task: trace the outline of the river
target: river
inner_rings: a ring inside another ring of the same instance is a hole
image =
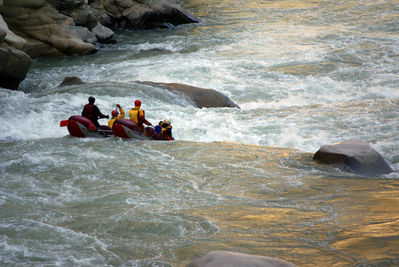
[[[99,51],[94,55],[36,59],[18,91],[0,90],[0,266],[182,266],[212,250],[227,250],[280,258],[302,266],[398,266],[399,262],[399,7],[398,1],[345,0],[341,1],[291,0],[252,1],[246,0],[186,0],[177,2],[202,20],[199,24],[182,25],[172,29],[138,31],[116,30],[117,44],[99,46]],[[118,103],[127,110],[140,98],[148,120],[154,124],[165,118],[171,118],[175,140],[170,142],[123,140],[115,137],[82,139],[69,137],[66,128],[59,127],[59,121],[80,113],[90,94],[94,96],[101,111],[109,115]],[[317,164],[311,158],[321,145],[344,141],[350,139],[363,139],[383,156],[395,172],[379,177],[361,177],[340,166]],[[174,82],[214,89],[228,96],[242,108],[197,108],[188,98],[144,84],[139,81]],[[88,83],[80,86],[57,87],[66,76],[76,76]]]

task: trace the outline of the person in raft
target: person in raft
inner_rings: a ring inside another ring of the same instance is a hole
[[[153,126],[152,125],[149,121],[147,121],[145,117],[145,113],[143,109],[141,109],[141,101],[139,100],[135,100],[134,105],[135,103],[135,107],[131,109],[130,108],[129,114],[130,120],[131,120],[136,123],[137,123],[143,133],[145,132],[144,129],[144,125],[142,124],[145,124],[149,126]]]
[[[118,104],[116,105],[120,112],[120,116],[117,110],[113,110],[111,113],[112,117],[109,121],[108,124],[108,126],[112,129],[114,122],[119,119],[123,119],[125,115],[125,113],[122,107]]]
[[[164,121],[160,121],[158,125],[155,127],[155,131],[159,134],[161,135],[164,140],[174,140],[174,138],[172,134],[172,129],[171,120],[169,119],[165,119]]]
[[[107,115],[102,114],[98,107],[95,104],[94,106],[95,98],[91,96],[88,99],[89,103],[85,105],[82,112],[82,116],[87,118],[91,120],[93,122],[97,129],[100,128],[98,121],[99,118],[109,118],[109,116]]]

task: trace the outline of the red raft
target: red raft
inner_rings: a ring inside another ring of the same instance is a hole
[[[77,115],[73,115],[75,116],[71,116],[68,120],[64,120],[60,122],[60,127],[66,126],[71,136],[78,137],[105,137],[112,136],[113,134],[112,130],[107,126],[102,125],[100,129],[96,129],[96,127],[92,121],[85,117]]]
[[[129,138],[145,140],[170,140],[165,136],[163,136],[156,132],[154,128],[152,127],[146,127],[144,132],[143,134],[139,126],[134,122],[128,119],[119,119],[114,122],[112,130],[114,135],[120,137],[125,138]]]

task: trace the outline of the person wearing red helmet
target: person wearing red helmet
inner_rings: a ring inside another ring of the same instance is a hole
[[[139,100],[135,100],[134,105],[135,103],[135,107],[131,109],[130,108],[129,114],[130,120],[138,124],[138,125],[144,134],[144,125],[142,124],[145,124],[149,126],[152,125],[149,121],[146,120],[144,110],[141,109],[141,101]]]
[[[83,110],[81,115],[89,119],[93,122],[97,129],[100,128],[98,121],[99,118],[109,118],[109,116],[107,115],[102,114],[98,107],[95,104],[94,106],[95,98],[91,96],[88,99],[89,103],[84,106]]]
[[[118,104],[117,103],[117,108],[119,108],[120,114],[120,116],[117,110],[113,110],[111,113],[112,117],[109,121],[108,124],[108,126],[112,129],[114,122],[119,119],[123,119],[125,115],[125,113],[122,107]]]

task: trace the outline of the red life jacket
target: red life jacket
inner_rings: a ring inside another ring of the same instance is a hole
[[[83,116],[91,120],[92,121],[93,121],[98,118],[94,118],[93,109],[93,104],[86,104],[84,107],[83,111],[82,112],[82,116]]]

